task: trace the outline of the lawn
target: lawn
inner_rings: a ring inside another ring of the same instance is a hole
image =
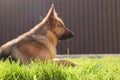
[[[69,58],[69,60],[72,60],[77,62],[81,65],[76,67],[64,66],[57,66],[59,65],[48,63],[50,64],[41,63],[40,61],[34,62],[36,63],[32,62],[31,64],[27,65],[19,65],[19,61],[18,63],[12,62],[10,63],[8,60],[4,62],[2,61],[0,61],[0,80],[120,80],[120,57],[110,57],[96,58],[92,58],[83,57],[79,58]]]

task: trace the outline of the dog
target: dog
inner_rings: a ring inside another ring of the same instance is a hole
[[[73,37],[73,33],[70,29],[66,28],[64,23],[63,22],[57,15],[57,13],[55,9],[54,4],[52,4],[45,18],[39,23],[27,32],[8,42],[4,44],[0,47],[0,58],[4,58],[5,59],[9,57],[13,58],[11,59],[15,61],[21,60],[19,61],[24,64],[28,64],[32,61],[31,60],[39,59],[44,62],[49,60],[56,63],[60,65],[61,64],[74,66],[77,65],[77,64],[71,61],[58,59],[55,58],[57,53],[56,48],[58,41],[63,40],[69,39],[69,38]]]

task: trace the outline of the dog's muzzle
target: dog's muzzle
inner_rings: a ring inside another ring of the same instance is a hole
[[[59,40],[66,40],[73,37],[74,35],[74,33],[73,32],[69,32],[68,34],[68,32],[64,34],[59,37]]]

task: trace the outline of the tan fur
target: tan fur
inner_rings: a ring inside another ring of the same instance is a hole
[[[61,60],[52,60],[56,57],[57,51],[56,53],[56,48],[58,40],[65,40],[70,38],[74,35],[73,34],[68,28],[66,28],[62,20],[58,17],[53,4],[52,5],[48,13],[44,19],[43,20],[43,21],[39,23],[33,28],[29,31],[23,34],[17,38],[12,40],[1,46],[0,51],[0,58],[5,58],[9,56],[10,56],[14,59],[12,60],[17,60],[19,59],[22,63],[27,64],[29,64],[32,58],[32,60],[34,60],[38,58],[39,59],[43,61],[47,61],[50,60],[59,64],[60,62],[63,63],[65,62],[66,63],[71,65],[71,63],[75,65],[75,63],[69,61]]]

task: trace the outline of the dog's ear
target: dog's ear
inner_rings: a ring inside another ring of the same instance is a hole
[[[51,6],[46,17],[48,21],[50,21],[52,24],[54,21],[55,17],[57,17],[57,14],[55,10],[54,4],[51,4]]]
[[[51,6],[49,10],[47,15],[49,19],[50,18],[57,16],[56,10],[55,9],[54,4],[51,4]]]

